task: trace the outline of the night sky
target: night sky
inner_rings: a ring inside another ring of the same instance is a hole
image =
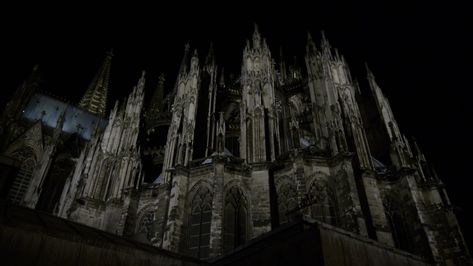
[[[364,62],[368,63],[383,91],[388,97],[402,132],[417,139],[426,156],[435,166],[441,178],[445,183],[452,203],[458,208],[458,217],[467,242],[471,248],[473,241],[473,218],[467,217],[473,210],[473,198],[471,190],[471,161],[472,139],[471,120],[473,112],[471,101],[472,90],[471,41],[472,29],[468,26],[467,13],[469,8],[451,1],[437,4],[426,2],[388,4],[372,3],[297,3],[289,0],[275,7],[275,3],[257,4],[238,2],[215,6],[192,6],[180,1],[178,5],[171,6],[157,2],[151,6],[58,6],[28,6],[3,8],[1,19],[2,45],[0,63],[2,67],[1,106],[37,63],[44,75],[44,89],[72,102],[77,102],[100,65],[108,49],[114,47],[109,106],[129,93],[143,69],[147,71],[147,91],[152,91],[161,72],[165,73],[168,85],[173,84],[183,53],[184,44],[189,41],[192,48],[197,48],[202,61],[208,50],[209,43],[213,42],[218,64],[239,76],[244,41],[252,36],[254,22],[258,24],[261,33],[267,40],[273,55],[278,60],[280,45],[288,59],[297,56],[298,62],[302,63],[308,29],[316,41],[320,40],[320,30],[324,30],[331,44],[344,54],[355,76],[361,81],[365,80]]]

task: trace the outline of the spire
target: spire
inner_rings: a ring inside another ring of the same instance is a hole
[[[286,79],[286,72],[287,74],[285,59],[284,61],[283,49],[284,48],[280,47],[280,61],[279,65],[280,71],[280,77],[283,84]]]
[[[325,33],[322,29],[321,34],[321,44],[323,48],[327,47],[330,48],[330,45],[325,35]]]
[[[338,61],[342,61],[341,58],[341,56],[340,56],[337,48],[335,48],[335,59]]]
[[[313,40],[310,32],[308,30],[307,34],[307,38],[306,51],[307,54],[314,53],[316,52],[316,46]]]
[[[109,85],[110,75],[111,59],[113,55],[113,50],[110,50],[107,54],[105,59],[102,65],[94,78],[90,84],[78,106],[88,111],[101,117],[104,117],[106,112],[106,108],[108,89]]]
[[[213,43],[211,42],[210,44],[208,53],[206,59],[205,64],[208,65],[214,64],[215,60],[215,56],[213,47]]]
[[[370,80],[374,80],[375,79],[374,75],[370,69],[367,63],[365,61],[365,67],[368,79]]]
[[[321,47],[323,52],[331,58],[332,56],[331,52],[331,48],[330,44],[327,39],[325,35],[324,31],[321,31],[322,40],[321,41]]]
[[[198,52],[197,49],[194,49],[193,55],[191,59],[191,64],[190,68],[192,72],[194,70],[197,69],[199,60],[198,56]]]
[[[158,83],[156,88],[151,99],[151,100],[148,112],[150,114],[156,114],[162,111],[163,94],[164,90],[164,86],[165,78],[163,73],[161,73],[158,79]]]
[[[190,46],[188,42],[187,42],[184,47],[184,55],[182,59],[179,71],[179,74],[183,73],[187,69],[188,53],[189,55]]]
[[[425,161],[425,156],[418,145],[418,144],[415,138],[412,138],[414,146],[416,151],[416,155],[417,155],[419,159]]]
[[[357,78],[356,77],[353,81],[353,84],[356,92],[360,95],[361,95],[361,91],[359,83]]]
[[[33,95],[40,86],[40,84],[42,81],[41,73],[40,73],[38,65],[35,65],[32,70],[32,71],[29,75],[16,90],[11,100],[7,105],[7,109],[4,110],[11,115],[21,113],[23,109],[27,104],[30,100]]]
[[[171,102],[173,101],[174,97],[177,93],[178,83],[180,79],[180,76],[185,74],[184,73],[187,71],[187,65],[190,46],[188,41],[184,46],[184,55],[181,62],[177,78],[173,89],[171,95]]]
[[[222,66],[220,77],[219,86],[221,87],[225,87],[225,80],[224,69]]]
[[[256,24],[254,25],[253,42],[253,48],[260,48],[261,42],[261,37],[258,29],[258,25]]]

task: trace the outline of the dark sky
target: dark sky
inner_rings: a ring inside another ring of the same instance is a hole
[[[363,64],[367,62],[390,101],[401,129],[407,136],[415,136],[429,159],[436,167],[446,186],[453,204],[459,208],[458,216],[469,245],[473,244],[473,229],[466,226],[473,224],[473,219],[467,216],[473,211],[471,171],[472,129],[471,79],[472,73],[471,40],[472,30],[467,19],[469,7],[451,1],[435,4],[431,1],[402,3],[344,3],[326,2],[298,3],[290,0],[280,4],[271,3],[259,4],[240,2],[228,3],[212,6],[196,6],[180,1],[172,6],[157,2],[149,6],[95,6],[28,6],[4,8],[1,20],[2,45],[0,63],[2,67],[2,103],[35,65],[39,64],[44,74],[46,90],[77,103],[102,61],[106,50],[113,46],[115,54],[112,64],[111,99],[120,99],[128,93],[136,82],[142,69],[147,70],[148,90],[152,90],[160,72],[165,72],[168,82],[173,83],[183,52],[184,43],[189,40],[192,47],[197,47],[200,55],[205,55],[210,42],[214,43],[217,56],[217,63],[238,74],[245,40],[251,36],[254,23],[258,23],[262,35],[267,38],[274,55],[278,55],[279,47],[283,46],[286,57],[297,55],[301,63],[308,29],[319,40],[320,30],[324,30],[330,42],[344,54],[358,79],[362,80],[365,76]]]

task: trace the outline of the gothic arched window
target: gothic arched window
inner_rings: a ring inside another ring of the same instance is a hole
[[[21,165],[17,175],[13,183],[9,193],[9,197],[10,201],[16,204],[20,204],[27,191],[32,178],[33,172],[35,166],[35,162],[33,158],[30,158],[25,161],[23,161]]]
[[[190,255],[199,258],[208,258],[210,250],[210,230],[211,226],[212,204],[212,199],[213,195],[207,187],[201,186],[196,192],[193,197],[190,206],[190,214],[188,228],[188,245],[187,245]]]
[[[225,252],[230,250],[246,242],[248,233],[247,226],[248,208],[247,201],[245,197],[240,189],[236,187],[231,187],[233,188],[229,189],[225,196],[224,221],[224,227],[223,229],[224,233],[223,237],[224,239],[224,243],[223,247]]]
[[[298,205],[297,196],[297,192],[294,184],[290,183],[285,183],[280,185],[277,193],[277,197],[279,216],[279,220],[280,224],[289,222],[293,220],[296,213],[296,209]]]
[[[52,213],[59,204],[59,202],[66,180],[71,174],[74,169],[75,164],[72,160],[66,159],[58,159],[51,165],[49,174],[44,180],[42,184],[41,194],[36,205],[36,209]]]
[[[383,202],[386,213],[386,217],[390,225],[395,247],[411,253],[421,255],[426,257],[430,256],[429,246],[427,237],[418,217],[417,211],[410,200],[404,199],[394,192],[386,192],[389,194],[384,196],[384,202]]]
[[[316,182],[318,181],[312,183],[309,189],[309,193],[313,201],[312,200],[311,210],[312,218],[329,224],[336,225],[337,223],[337,217],[335,211],[335,203],[336,203],[334,198],[333,193],[330,193],[329,189],[325,182]]]
[[[106,158],[102,163],[102,165],[100,171],[98,182],[100,182],[98,186],[96,187],[94,196],[98,199],[106,200],[109,188],[109,181],[114,167],[114,163],[111,158]]]
[[[18,173],[13,182],[10,188],[8,197],[10,201],[16,204],[20,204],[22,201],[29,187],[33,174],[36,163],[33,149],[28,147],[19,150],[13,153],[12,156],[20,161],[21,163]]]

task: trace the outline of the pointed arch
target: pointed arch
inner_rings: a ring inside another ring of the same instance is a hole
[[[277,193],[277,198],[279,219],[279,223],[282,224],[295,220],[294,219],[297,214],[296,210],[298,206],[298,195],[296,186],[294,182],[286,175],[278,185],[276,189]]]
[[[390,190],[386,190],[383,194],[383,204],[385,211],[386,217],[390,227],[395,247],[408,252],[428,257],[430,256],[429,246],[427,237],[419,219],[417,211],[412,200],[395,188],[391,188]]]
[[[31,182],[37,162],[37,160],[34,149],[28,146],[24,146],[11,153],[11,156],[21,162],[18,172],[16,176],[13,181],[8,193],[8,199],[13,203],[17,204],[21,204],[27,192]]]
[[[93,195],[94,198],[99,199],[106,200],[108,192],[110,179],[110,178],[112,174],[114,166],[115,168],[115,163],[114,159],[110,157],[106,157],[102,162],[97,182],[97,186]]]
[[[242,190],[237,186],[233,186],[226,190],[224,204],[224,213],[223,236],[223,248],[225,253],[236,247],[246,242],[248,238],[248,215],[249,217],[248,203],[247,199]]]
[[[201,258],[201,259],[208,258],[210,254],[210,234],[212,210],[212,206],[213,194],[208,186],[203,181],[193,186],[190,194],[191,198],[189,206],[189,210],[187,232],[187,248],[188,254],[194,257]]]
[[[47,175],[42,184],[40,192],[40,196],[36,205],[36,209],[48,212],[53,213],[59,204],[60,198],[64,188],[67,178],[69,178],[73,172],[75,164],[70,158],[66,157],[71,155],[68,153],[63,153],[58,155],[52,164]]]
[[[329,224],[336,225],[338,224],[338,217],[336,211],[337,206],[336,195],[332,189],[330,188],[325,180],[316,179],[309,185],[308,193],[312,200],[312,204],[310,208],[311,216],[315,219]]]

